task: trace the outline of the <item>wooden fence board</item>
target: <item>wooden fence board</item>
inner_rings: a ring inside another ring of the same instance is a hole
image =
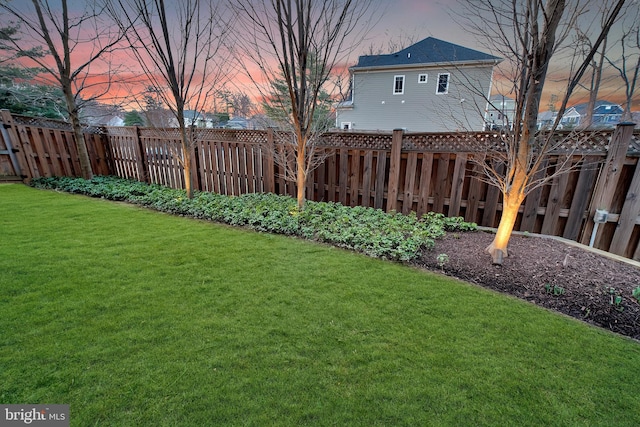
[[[60,158],[61,156],[58,147],[53,138],[51,130],[43,129],[43,144],[46,148],[50,166],[51,173],[55,176],[61,176],[63,173],[63,169],[61,165]],[[95,155],[93,158],[90,154],[90,159],[95,159]]]
[[[534,232],[538,215],[538,208],[541,202],[541,198],[543,190],[543,186],[539,186],[531,191],[526,197],[524,203],[524,208],[520,224],[519,231]],[[548,161],[544,160],[541,165],[539,170],[534,175],[533,181],[541,180],[544,176],[548,165]]]
[[[360,178],[360,161],[361,155],[360,150],[350,150],[351,153],[350,170],[348,174],[349,176],[349,205],[353,207],[359,205],[359,197],[360,184],[359,186]]]
[[[41,129],[37,128],[28,127],[24,127],[25,131],[25,134],[30,135],[31,142],[37,156],[36,160],[39,166],[39,175],[45,177],[53,176],[49,167],[47,151],[45,147],[41,138]]]
[[[344,205],[347,205],[347,196],[348,174],[348,149],[339,149],[339,173],[338,177],[339,187],[339,195],[338,202]]]
[[[565,239],[576,240],[579,236],[579,234],[591,194],[590,189],[591,189],[597,173],[596,157],[589,156],[585,158],[580,170],[577,184],[573,193],[573,197],[563,236]]]
[[[401,169],[402,147],[402,139],[403,135],[402,131],[394,130],[392,140],[392,146],[390,156],[390,168],[387,195],[387,211],[398,211],[398,198],[399,184]]]
[[[465,212],[465,221],[479,223],[478,214],[480,207],[480,202],[482,195],[482,190],[484,186],[483,181],[478,177],[482,172],[482,168],[478,163],[474,161],[472,166],[471,175],[467,200],[467,204]]]
[[[627,254],[627,249],[629,242],[629,238],[632,234],[634,229],[638,223],[640,215],[640,162],[638,162],[627,194],[626,199],[619,217],[617,228],[613,237],[609,251],[615,254],[624,256],[627,255],[631,256],[633,252]]]
[[[62,131],[58,129],[53,129],[53,142],[56,146],[57,151],[59,158],[59,169],[60,167],[59,175],[66,176],[74,176],[75,172],[70,161],[69,150],[66,143],[66,139],[63,135]]]
[[[371,179],[373,163],[373,151],[371,150],[364,151],[363,174],[362,199],[361,206],[367,207],[371,207]]]
[[[447,191],[451,188],[446,184],[449,180],[449,171],[450,153],[441,153],[437,163],[437,173],[433,198],[434,196],[433,211],[435,212],[444,213],[445,199],[447,195]]]
[[[596,209],[610,206],[613,199],[620,175],[628,150],[628,140],[633,132],[633,126],[623,124],[618,127],[612,136],[604,166],[600,173],[595,188],[589,210],[588,220],[583,230],[581,241],[584,244],[589,244],[594,223],[589,219],[593,218]],[[595,246],[600,247],[604,245],[602,239],[603,227],[599,227],[597,236]]]
[[[545,215],[543,221],[541,234],[556,235],[555,231],[558,223],[561,206],[567,185],[569,177],[568,173],[562,173],[553,177],[549,198],[545,211]],[[558,163],[562,162],[558,159]]]
[[[467,153],[457,153],[456,156],[454,170],[452,178],[450,199],[448,216],[459,216],[460,214],[462,191],[468,156]]]
[[[378,150],[376,153],[376,174],[374,194],[374,208],[378,209],[382,209],[385,205],[384,200],[386,176],[387,154],[385,151]]]
[[[402,204],[402,213],[406,215],[410,213],[413,209],[413,205],[415,186],[418,158],[418,152],[409,152],[407,155],[407,161],[405,171],[405,180]]]
[[[433,153],[429,152],[423,153],[422,157],[420,177],[420,189],[417,215],[421,216],[428,212],[428,209],[431,183],[431,179],[433,171],[433,162],[434,158]]]

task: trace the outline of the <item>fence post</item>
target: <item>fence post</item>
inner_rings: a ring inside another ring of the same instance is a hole
[[[7,145],[7,150],[14,168],[16,175],[24,179],[31,179],[34,174],[32,169],[29,164],[22,142],[15,128],[13,118],[9,110],[4,110],[0,110],[0,124],[2,127],[2,134]]]
[[[263,168],[262,168],[264,187],[264,192],[275,193],[275,166],[274,157],[276,149],[274,145],[274,132],[273,128],[268,128],[266,132],[267,144],[267,149],[261,148],[261,155],[263,162]],[[267,155],[265,159],[265,150]]]
[[[398,191],[402,149],[403,131],[402,129],[393,129],[392,146],[390,157],[390,168],[386,212],[393,210],[397,211]]]
[[[139,180],[142,182],[150,183],[149,177],[147,155],[145,148],[142,143],[140,136],[140,128],[137,126],[134,127],[135,141],[135,146],[137,150],[137,167],[139,176]]]
[[[200,137],[202,133],[200,128],[196,127],[192,129],[192,135],[189,153],[191,157],[191,163],[192,167],[191,172],[191,179],[193,187],[193,190],[201,191],[203,187],[200,170],[200,149],[199,145]]]
[[[596,183],[592,199],[590,204],[586,223],[581,238],[581,244],[589,244],[592,232],[595,224],[593,220],[596,209],[609,209],[614,196],[615,192],[629,147],[635,125],[634,123],[623,122],[618,124],[611,138],[607,156]],[[598,247],[599,240],[602,234],[602,229],[599,229],[594,246]]]
[[[117,175],[112,147],[111,140],[108,127],[104,127],[102,132],[100,136],[101,137],[101,141],[105,155],[105,160],[107,171],[107,175]]]

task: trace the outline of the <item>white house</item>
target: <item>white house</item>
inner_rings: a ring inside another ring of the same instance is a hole
[[[485,130],[491,130],[510,129],[512,128],[515,115],[515,100],[500,94],[496,94],[491,96],[487,104],[485,115]]]
[[[613,128],[620,122],[623,112],[622,106],[607,101],[597,100],[594,106],[591,128]],[[585,120],[588,107],[588,103],[581,103],[566,109],[559,123],[559,129],[573,129],[580,126]],[[541,112],[538,117],[538,129],[549,129],[553,124],[558,113],[546,111],[548,112]]]
[[[484,116],[491,87],[493,68],[501,59],[484,53],[430,37],[393,54],[360,56],[357,65],[350,68],[351,80],[350,98],[336,106],[336,127],[343,129],[372,130],[390,130],[401,128],[409,131],[438,132],[461,130],[482,130],[484,126]]]

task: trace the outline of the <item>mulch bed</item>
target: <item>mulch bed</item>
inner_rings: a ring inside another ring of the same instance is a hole
[[[437,241],[434,249],[427,252],[415,262],[416,266],[439,272],[534,303],[620,334],[640,340],[640,305],[631,292],[640,285],[640,268],[620,261],[614,260],[584,248],[572,246],[561,241],[535,236],[513,235],[508,246],[509,255],[500,266],[492,265],[491,258],[484,250],[493,240],[493,234],[481,231],[460,233],[450,233],[444,238]],[[444,263],[437,260],[439,254],[446,254],[448,258]]]

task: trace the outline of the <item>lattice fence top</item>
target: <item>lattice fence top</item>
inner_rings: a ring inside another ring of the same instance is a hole
[[[372,149],[383,150],[391,150],[392,144],[392,133],[379,133],[357,132],[348,131],[350,132],[333,132],[324,134],[320,139],[319,145],[334,148]]]
[[[502,151],[508,146],[509,136],[498,132],[461,132],[457,133],[403,133],[402,146],[403,151],[436,152],[473,152]],[[550,138],[549,143],[550,151],[556,153],[602,154],[607,152],[613,130],[602,131],[570,132],[572,131],[556,132],[551,135],[543,133],[538,134],[538,139],[540,146],[546,138]],[[322,135],[320,145],[335,148],[342,147],[360,149],[390,150],[392,142],[392,133],[386,133],[380,134],[376,133],[335,132]],[[629,152],[638,152],[640,138],[640,134],[635,134]]]
[[[111,127],[107,128],[107,135],[118,136],[135,136],[136,134],[136,129],[131,127]]]
[[[508,145],[509,135],[498,132],[488,131],[482,132],[435,133],[403,133],[402,138],[402,150],[424,152],[471,152],[504,151]],[[557,131],[552,134],[542,132],[537,136],[539,146],[549,137],[550,152],[558,154],[567,153],[586,155],[601,155],[607,152],[614,130],[601,131]],[[342,132],[329,132],[320,136],[318,143],[320,147],[390,151],[392,146],[393,133],[340,131]],[[268,131],[257,130],[208,129],[198,128],[194,130],[193,139],[199,142],[226,142],[252,144],[265,144],[268,140]],[[106,129],[108,134],[116,136],[135,136],[136,128],[142,139],[164,140],[179,143],[180,133],[178,128],[152,128],[110,127]],[[629,147],[629,154],[640,154],[640,132],[635,132]],[[275,143],[283,143],[288,141],[291,135],[287,132],[273,131]]]
[[[73,130],[72,124],[64,120],[16,115],[11,114],[15,124],[24,126],[45,128],[58,130],[69,131]],[[91,134],[105,134],[106,130],[103,126],[94,126],[82,125],[83,132]]]
[[[17,115],[12,115],[15,124],[26,126],[39,127],[56,129],[65,130],[72,130],[71,124],[63,120],[50,119],[46,118],[33,117]]]

